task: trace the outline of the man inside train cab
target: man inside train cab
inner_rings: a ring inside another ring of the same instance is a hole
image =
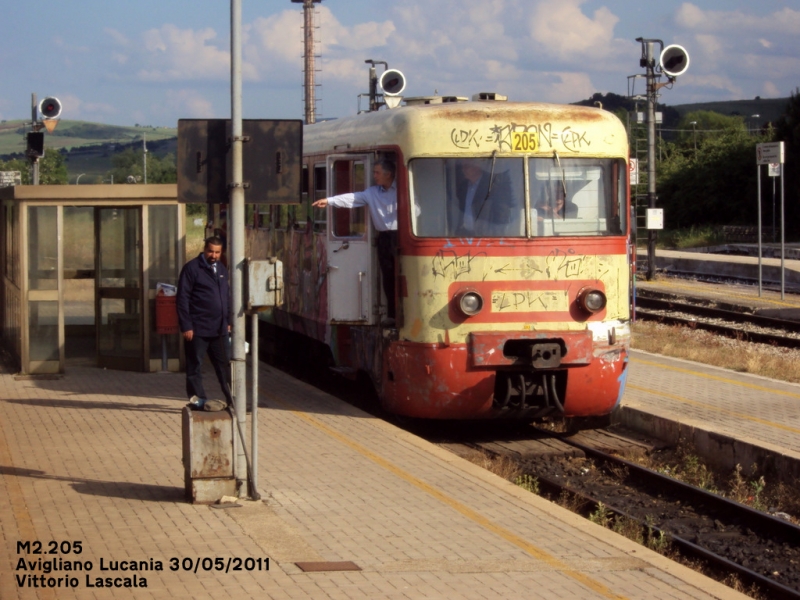
[[[367,205],[373,226],[378,231],[377,244],[378,259],[381,271],[384,292],[387,299],[387,320],[381,323],[386,326],[393,326],[395,317],[395,260],[397,245],[397,193],[395,181],[396,167],[393,162],[385,159],[377,162],[373,168],[373,179],[374,185],[362,191],[346,193],[315,201],[313,207],[324,208],[328,205],[341,208],[355,208]]]
[[[461,178],[456,182],[456,195],[460,217],[460,222],[456,234],[463,236],[489,236],[502,235],[506,226],[512,219],[511,210],[514,203],[511,187],[506,174],[492,174],[485,172],[482,164],[491,162],[479,159],[464,159],[459,162]]]

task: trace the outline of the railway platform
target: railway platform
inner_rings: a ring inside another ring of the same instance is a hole
[[[0,372],[0,560],[0,598],[276,598],[565,598],[730,599],[744,596],[591,523],[457,457],[264,365],[260,370],[259,469],[261,501],[239,501],[240,507],[218,509],[184,502],[181,430],[184,380],[181,374],[144,374],[76,367],[60,378],[27,378]],[[642,386],[643,368],[634,364],[631,383]],[[81,561],[84,571],[67,571],[64,564]],[[50,586],[59,577],[75,584]]]
[[[737,372],[703,364],[632,350],[627,385],[621,408],[613,414],[615,422],[665,441],[676,443],[683,441],[692,443],[703,458],[721,469],[732,470],[738,463],[748,472],[754,464],[760,473],[768,473],[768,479],[777,477],[796,486],[800,476],[800,385]]]
[[[631,352],[631,370],[621,408],[614,414],[615,422],[675,444],[682,440],[691,442],[703,458],[721,469],[728,470],[739,464],[746,469],[755,464],[762,471],[796,484],[800,479],[800,386],[693,362],[635,351]],[[665,251],[658,249],[659,265],[667,267],[650,282],[637,277],[636,293],[649,292],[704,299],[720,307],[781,319],[800,320],[800,288],[790,288],[788,283],[800,269],[800,260],[786,260],[787,286],[784,298],[774,284],[762,288],[760,296],[757,286],[736,281],[750,278],[757,257]],[[669,276],[669,265],[681,264],[681,273],[698,278]],[[704,280],[704,276],[713,273],[716,277],[729,276],[731,281]],[[770,259],[775,270],[780,259]],[[796,256],[799,249],[788,246]]]
[[[752,244],[739,244],[739,245],[693,251],[656,250],[656,270],[669,274],[689,274],[719,278],[728,277],[746,279],[754,282],[758,281],[759,263],[757,246]],[[781,280],[781,267],[780,246],[769,245],[762,248],[761,271],[762,284],[779,287]],[[784,281],[785,289],[800,290],[800,244],[786,244],[783,263]],[[640,265],[647,263],[647,253],[645,249],[638,249],[637,256]]]

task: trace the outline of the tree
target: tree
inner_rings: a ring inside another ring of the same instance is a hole
[[[677,137],[677,141],[687,147],[694,147],[695,140],[701,146],[703,140],[733,132],[739,132],[746,131],[744,120],[742,116],[730,116],[711,111],[701,110],[688,113],[681,118],[676,127],[680,130]]]
[[[112,176],[115,183],[126,183],[130,176],[140,183],[144,180],[143,156],[140,149],[129,148],[124,151],[113,156],[112,161],[113,168],[107,175],[108,179]],[[174,155],[169,154],[161,158],[152,153],[147,153],[147,183],[173,183],[177,182],[176,164]]]
[[[68,175],[63,156],[59,151],[55,150],[45,151],[45,156],[39,160],[39,183],[43,185],[55,185],[68,183]],[[0,170],[7,171],[20,171],[23,186],[32,184],[31,164],[29,160],[23,158],[19,158],[4,162],[0,160]]]
[[[785,158],[784,171],[786,231],[795,237],[800,236],[800,88],[797,88],[792,94],[783,116],[775,124],[775,140],[785,142]]]
[[[687,228],[695,225],[752,224],[757,223],[757,173],[755,161],[757,143],[770,141],[768,136],[750,136],[744,128],[728,130],[698,142],[698,151],[696,155],[684,145],[670,144],[672,151],[664,153],[667,158],[659,163],[657,187],[660,201],[665,210],[666,227],[671,228]]]

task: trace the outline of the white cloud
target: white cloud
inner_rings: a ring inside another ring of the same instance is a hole
[[[200,30],[181,29],[173,25],[167,24],[158,29],[150,29],[142,35],[144,48],[140,58],[143,64],[136,74],[141,80],[163,82],[228,78],[230,74],[230,58],[228,50],[219,48],[214,42],[218,36],[211,27]],[[251,65],[243,65],[242,69],[243,77],[255,77],[255,72]]]
[[[785,91],[781,91],[775,84],[770,81],[766,81],[768,82],[764,82],[762,89],[762,96],[771,97],[780,97],[783,95],[788,95]]]
[[[196,90],[188,89],[182,89],[178,90],[170,90],[166,91],[164,102],[154,104],[152,109],[155,114],[177,114],[182,118],[210,118],[215,116],[213,103]]]
[[[113,42],[119,46],[126,47],[130,45],[130,40],[124,34],[117,30],[112,28],[104,28],[104,32],[111,38]]]
[[[577,59],[585,60],[590,55],[595,63],[598,58],[614,55],[618,47],[614,37],[614,29],[619,20],[606,6],[596,10],[591,17],[585,15],[581,9],[586,0],[545,0],[533,6],[530,19],[532,40],[538,51],[560,60],[569,61]]]
[[[395,26],[391,21],[359,23],[349,27],[342,24],[328,7],[320,5],[316,7],[315,47],[317,78],[317,83],[329,82],[333,85],[359,86],[366,81],[366,68],[363,61],[373,55],[374,50],[382,48],[395,31]],[[258,18],[245,28],[246,34],[243,53],[246,59],[257,71],[259,79],[271,85],[302,85],[302,73],[304,68],[303,13],[297,9],[287,9],[265,18]],[[316,97],[321,98],[325,90],[319,90]]]
[[[85,101],[74,94],[70,93],[57,93],[56,95],[62,103],[63,110],[60,118],[75,120],[101,121],[105,118],[119,115],[120,112],[118,108],[111,104],[106,102],[99,102]]]
[[[784,8],[771,14],[761,14],[757,15],[747,14],[740,11],[706,11],[691,3],[684,3],[678,9],[675,16],[676,24],[689,30],[723,33],[729,36],[738,32],[758,32],[778,34],[800,35],[800,11],[789,8]]]

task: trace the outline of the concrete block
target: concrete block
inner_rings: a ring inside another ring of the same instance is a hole
[[[224,495],[235,495],[235,480],[233,476],[233,421],[229,411],[212,412],[194,411],[185,406],[182,412],[183,458],[186,499],[194,503],[213,503]]]

